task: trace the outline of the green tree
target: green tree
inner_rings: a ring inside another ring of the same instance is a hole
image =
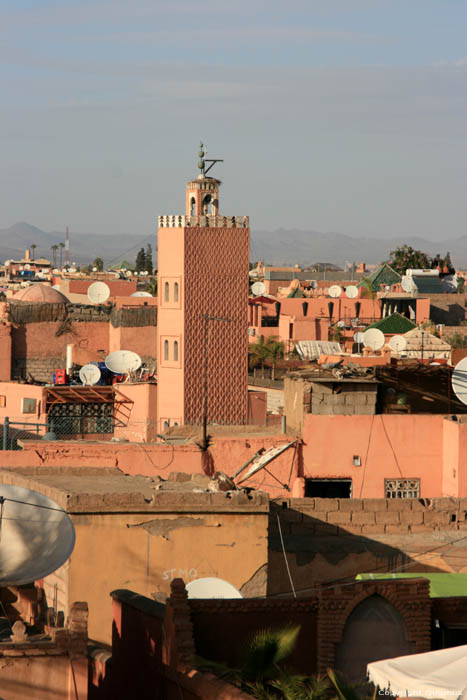
[[[427,254],[421,251],[415,249],[407,245],[403,245],[390,252],[391,259],[390,257],[389,263],[393,269],[397,271],[399,274],[404,275],[407,269],[424,269],[432,267],[432,258]]]
[[[102,272],[104,268],[104,263],[102,258],[100,257],[96,257],[96,258],[93,262],[92,266],[97,268],[97,271]]]
[[[283,359],[284,355],[284,344],[282,341],[278,341],[276,337],[269,337],[266,343],[266,346],[268,350],[268,358],[271,363],[271,379],[274,380],[275,378],[275,370],[276,364],[278,360]]]
[[[465,289],[465,279],[462,277],[458,277],[457,282],[457,293],[461,294],[464,293]]]
[[[138,252],[136,257],[135,264],[135,268],[137,272],[140,272],[146,269],[146,255],[143,247]]]
[[[145,287],[145,291],[146,291],[156,298],[157,294],[157,277],[156,277],[147,282],[147,283]]]
[[[153,272],[153,258],[152,247],[149,243],[146,248],[145,257],[145,270],[149,273],[147,274],[152,274]]]

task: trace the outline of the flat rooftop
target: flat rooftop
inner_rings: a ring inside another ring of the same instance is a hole
[[[81,467],[77,468],[30,467],[24,468],[0,469],[0,483],[19,486],[37,491],[49,497],[70,514],[77,513],[104,513],[131,512],[135,513],[184,512],[269,512],[269,500],[266,493],[259,491],[248,494],[243,490],[225,492],[216,490],[216,484],[209,477],[202,474],[189,475],[177,473],[169,475],[166,480],[156,477],[128,475],[116,468]]]

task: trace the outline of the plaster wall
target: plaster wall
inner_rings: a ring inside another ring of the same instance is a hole
[[[10,421],[14,421],[30,423],[44,422],[42,401],[44,388],[42,386],[21,384],[7,381],[8,382],[0,382],[0,403],[5,404],[0,406],[0,421],[2,424],[5,417],[9,417]],[[26,398],[36,399],[36,411],[33,413],[22,413],[22,400]]]
[[[122,394],[134,402],[130,410],[124,406],[121,412],[122,420],[128,414],[127,422],[125,427],[115,427],[114,436],[127,439],[133,442],[150,442],[156,438],[157,430],[157,385],[150,383],[126,383],[120,386]]]
[[[72,687],[72,679],[70,658],[64,655],[60,656],[35,655],[23,656],[20,651],[17,655],[6,657],[0,660],[0,680],[2,700],[56,700],[71,700],[75,697],[75,691]],[[86,700],[87,696],[87,687],[86,678],[82,678],[83,673],[82,662],[74,661],[78,683],[79,699]],[[87,662],[83,670],[87,671]]]

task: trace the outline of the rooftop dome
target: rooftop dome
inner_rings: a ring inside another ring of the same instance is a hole
[[[48,303],[68,303],[69,301],[66,296],[65,296],[59,291],[46,284],[33,284],[19,291],[12,296],[12,300],[17,301],[31,302]]]

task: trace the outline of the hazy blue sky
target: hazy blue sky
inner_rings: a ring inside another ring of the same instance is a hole
[[[226,214],[250,214],[253,229],[289,227],[375,236],[402,235],[409,232],[435,238],[467,234],[467,0],[158,0],[56,1],[0,0],[0,202],[0,228],[23,219],[46,230],[70,227],[71,231],[124,232],[141,236],[152,232],[159,213],[183,213],[185,181],[195,175],[199,139],[208,144],[208,155],[226,160],[215,172],[223,181],[221,209]]]

